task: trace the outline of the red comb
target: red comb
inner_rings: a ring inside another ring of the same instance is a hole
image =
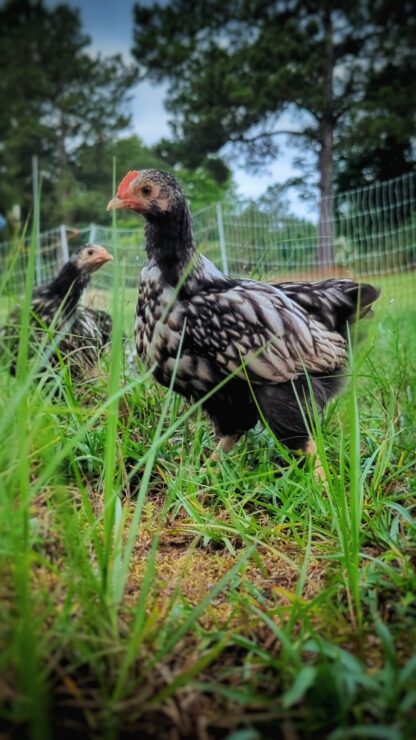
[[[123,178],[120,183],[118,187],[117,194],[120,195],[124,194],[127,189],[130,182],[138,176],[140,175],[140,171],[133,170],[128,172],[127,173]]]

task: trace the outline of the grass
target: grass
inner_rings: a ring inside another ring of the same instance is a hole
[[[172,391],[158,388],[146,372],[125,367],[120,346],[122,333],[131,329],[123,290],[123,267],[116,262],[112,309],[115,326],[114,344],[97,377],[74,389],[65,374],[33,383],[37,358],[27,358],[27,331],[22,323],[19,375],[11,378],[3,362],[0,374],[0,658],[1,730],[13,737],[51,738],[65,736],[116,738],[139,732],[140,737],[225,737],[231,740],[309,737],[413,738],[416,731],[416,672],[415,473],[416,380],[415,307],[402,301],[395,282],[384,279],[385,296],[352,363],[349,389],[328,408],[324,421],[314,420],[315,436],[329,482],[326,488],[315,481],[312,466],[302,466],[277,445],[269,433],[256,430],[217,463],[209,461],[214,445],[211,429],[199,408],[189,409]],[[33,244],[26,287],[29,295],[34,267]],[[277,451],[287,457],[286,467],[276,467]]]

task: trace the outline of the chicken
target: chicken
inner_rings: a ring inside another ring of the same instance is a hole
[[[108,342],[111,329],[111,318],[103,311],[98,311],[79,305],[82,294],[88,284],[93,272],[113,258],[103,246],[88,244],[78,249],[65,264],[54,279],[36,288],[33,292],[31,310],[31,329],[30,342],[32,352],[42,346],[42,351],[45,357],[44,367],[49,363],[55,366],[58,362],[58,353],[68,362],[73,378],[87,369],[91,369],[96,363],[100,349]],[[9,356],[11,373],[15,374],[19,342],[20,310],[18,306],[10,315],[6,324],[0,331],[0,344]],[[49,335],[45,344],[45,333]]]
[[[348,361],[347,325],[370,312],[372,304],[378,296],[378,290],[369,284],[358,284],[350,280],[328,280],[317,283],[285,283],[272,285],[248,279],[230,279],[196,251],[190,212],[183,192],[175,177],[165,171],[149,170],[127,172],[106,209],[126,208],[143,215],[146,221],[145,234],[148,260],[141,272],[136,317],[136,342],[138,354],[147,366],[154,368],[154,378],[167,387],[175,372],[174,389],[192,402],[203,399],[202,405],[212,420],[222,449],[228,452],[242,434],[254,426],[262,415],[275,436],[290,449],[312,453],[313,449],[305,421],[310,407],[310,387],[313,392],[318,410],[322,410],[327,402],[341,388],[343,371]]]
[[[59,340],[59,352],[71,369],[72,378],[83,377],[86,373],[90,374],[96,367],[100,355],[108,346],[111,340],[112,324],[111,316],[106,311],[85,306],[80,304],[76,310],[70,329]]]

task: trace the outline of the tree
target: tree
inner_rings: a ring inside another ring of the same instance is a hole
[[[375,21],[379,27],[385,25],[388,29],[388,44],[395,50],[394,54],[386,54],[384,50],[386,39],[381,39],[375,57],[384,61],[372,65],[366,77],[365,94],[361,105],[353,107],[344,124],[338,148],[338,159],[336,175],[336,185],[340,191],[360,187],[367,182],[390,180],[414,170],[416,164],[414,142],[416,131],[416,56],[414,52],[416,41],[415,7],[411,12],[411,3],[378,3],[375,7]]]
[[[142,1],[135,5],[135,36],[133,52],[138,62],[141,75],[170,82],[167,106],[172,115],[175,150],[186,164],[193,166],[210,153],[220,152],[228,143],[246,154],[249,163],[259,165],[278,156],[278,143],[282,136],[289,136],[316,154],[320,197],[320,236],[319,259],[322,264],[333,264],[333,250],[330,204],[333,186],[334,163],[344,127],[360,120],[360,112],[365,105],[371,78],[388,72],[389,64],[402,69],[413,50],[410,40],[414,35],[414,0],[394,4],[391,0],[253,0],[212,0],[206,3],[194,3],[189,0],[176,0],[170,4],[156,3],[150,7]],[[283,125],[287,112],[296,120],[296,126],[289,128]],[[404,19],[412,30],[402,36],[400,32]],[[393,116],[395,99],[392,94],[389,102]],[[401,5],[400,12],[393,5]]]
[[[205,161],[204,164],[192,169],[181,168],[177,166],[175,168],[165,167],[163,169],[170,169],[179,179],[183,187],[193,212],[199,211],[211,205],[230,199],[235,200],[236,196],[235,188],[231,178],[231,174],[229,170],[225,179],[223,174],[219,183],[218,179],[209,167]]]
[[[55,223],[66,219],[71,196],[77,188],[74,167],[79,149],[85,145],[113,138],[128,125],[130,118],[127,107],[129,92],[137,77],[136,69],[125,65],[120,56],[104,57],[88,53],[90,39],[82,30],[79,11],[62,4],[53,9],[46,8],[41,0],[9,0],[0,9],[0,55],[5,61],[0,78],[0,94],[2,102],[0,113],[0,165],[2,172],[0,195],[2,209],[6,210],[15,202],[20,202],[26,215],[31,209],[31,155],[37,154],[45,174],[42,203],[42,224]],[[106,175],[111,184],[111,168]]]
[[[77,152],[74,174],[78,186],[67,202],[69,214],[68,223],[78,224],[94,221],[111,223],[111,214],[106,214],[105,207],[111,194],[111,174],[115,160],[117,180],[127,171],[134,167],[139,169],[154,168],[171,171],[175,173],[183,185],[193,211],[197,211],[211,204],[224,199],[232,188],[230,172],[224,182],[218,183],[208,168],[201,166],[191,172],[183,168],[172,167],[161,154],[157,147],[146,147],[136,134],[111,141],[99,141],[92,144],[86,143],[82,144]],[[137,226],[137,217],[124,212],[117,217],[126,225]]]

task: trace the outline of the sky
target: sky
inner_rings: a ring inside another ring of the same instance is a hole
[[[106,55],[121,53],[127,63],[133,61],[131,56],[134,0],[66,0],[66,4],[79,9],[84,29],[91,38],[91,50]],[[168,116],[163,103],[167,87],[144,81],[136,86],[131,104],[132,128],[146,145],[152,145],[163,137],[170,135]],[[299,176],[300,172],[293,166],[292,160],[297,151],[286,143],[282,136],[282,153],[273,165],[265,167],[261,173],[249,171],[243,162],[236,164],[235,160],[229,161],[239,193],[244,197],[258,197],[272,184],[286,181],[289,177]],[[311,210],[292,189],[289,194],[290,208],[299,216],[311,217]],[[64,0],[46,0],[45,4],[51,8],[59,4]],[[290,123],[287,119],[282,122],[282,128],[287,128]]]

